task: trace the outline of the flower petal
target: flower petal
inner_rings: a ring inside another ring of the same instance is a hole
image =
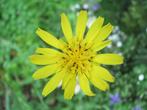
[[[64,98],[67,99],[71,99],[74,94],[76,83],[76,75],[74,75],[68,83],[65,89],[64,94]]]
[[[55,72],[59,71],[59,67],[57,70],[58,65],[56,64],[52,64],[54,65],[49,65],[41,68],[36,71],[33,75],[33,78],[36,79],[41,79],[51,76],[49,75],[53,75]]]
[[[66,89],[65,88],[70,80],[73,76],[73,75],[74,74],[70,73],[67,72],[64,77],[62,81],[62,89]]]
[[[55,55],[53,56],[58,55],[62,55],[64,53],[62,53],[57,50],[49,48],[37,48],[35,52],[40,54],[49,55]]]
[[[30,60],[33,64],[44,65],[56,63],[59,59],[57,56],[51,57],[52,56],[42,55],[31,55],[29,58]]]
[[[98,36],[95,41],[96,42],[105,40],[110,34],[112,31],[113,30],[113,26],[109,23],[103,27],[98,35]]]
[[[76,30],[76,36],[78,40],[82,40],[83,38],[86,27],[88,17],[87,19],[87,11],[80,11],[79,15],[77,19]]]
[[[79,83],[81,88],[84,93],[89,96],[94,96],[95,94],[91,91],[88,79],[87,78],[84,73],[79,73],[81,72],[78,73]]]
[[[45,42],[50,45],[59,49],[63,49],[64,48],[64,44],[61,42],[55,37],[49,33],[39,28],[38,28],[36,32],[37,36],[38,34],[40,38]]]
[[[109,87],[108,83],[100,79],[96,73],[95,72],[91,73],[91,75],[90,80],[94,86],[103,91],[105,91],[110,88]]]
[[[93,46],[93,50],[96,51],[100,51],[101,50],[112,43],[112,41],[110,40],[106,40],[108,41],[103,41],[98,43]]]
[[[121,55],[115,54],[99,54],[94,58],[94,62],[96,62],[100,64],[114,65],[121,64],[123,63],[123,57]]]
[[[94,66],[92,74],[94,74],[94,76],[98,77],[96,78],[100,77],[99,78],[110,82],[114,82],[115,80],[115,79],[110,73],[108,70],[100,66]]]
[[[85,42],[89,43],[88,44],[92,42],[93,39],[97,36],[101,29],[104,21],[104,18],[102,17],[98,17],[93,23],[88,32],[86,35],[85,40]]]
[[[69,44],[70,42],[71,44],[73,34],[72,33],[71,25],[66,15],[64,13],[62,14],[61,15],[61,26],[65,37]]]
[[[56,89],[60,82],[63,78],[65,74],[65,71],[63,71],[56,73],[50,80],[49,82],[48,80],[48,82],[45,86],[42,92],[43,97],[44,96],[47,96],[49,94],[55,89]]]

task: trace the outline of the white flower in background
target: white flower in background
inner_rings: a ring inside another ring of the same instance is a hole
[[[77,4],[70,6],[70,8],[72,11],[76,11],[76,10],[80,9],[80,4]]]
[[[89,17],[87,24],[87,26],[89,29],[92,24],[96,19],[96,17],[95,16],[90,16],[92,17]]]
[[[80,4],[75,4],[75,9],[80,9]]]
[[[83,7],[83,9],[88,9],[89,8],[88,4],[84,4]]]
[[[144,81],[144,74],[140,74],[138,77],[138,80],[142,81],[143,79]]]
[[[78,83],[75,88],[75,94],[78,94],[80,91],[80,85]]]
[[[122,42],[120,41],[118,41],[116,45],[118,46],[116,47],[121,47],[122,46]]]
[[[115,26],[113,32],[115,33],[119,31],[120,31],[119,26]]]
[[[119,26],[115,26],[113,32],[111,36],[109,36],[109,39],[115,41],[113,42],[117,42],[120,41],[120,36],[121,30],[120,32]],[[121,45],[120,42],[117,44],[120,45]]]
[[[115,42],[119,41],[120,39],[118,34],[113,34],[109,36],[109,40],[113,40]]]
[[[122,52],[118,52],[119,55],[123,55],[123,53]]]
[[[62,85],[62,82],[60,82],[58,86],[59,89]]]

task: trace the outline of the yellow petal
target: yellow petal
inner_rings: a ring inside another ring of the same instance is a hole
[[[56,89],[60,82],[63,78],[65,74],[65,71],[63,71],[56,73],[50,80],[49,82],[48,80],[48,82],[45,86],[42,92],[43,97],[44,96],[47,96],[49,94],[55,89]]]
[[[108,83],[100,79],[94,71],[93,73],[91,73],[90,81],[91,81],[94,86],[103,91],[105,91],[110,88],[109,87]]]
[[[31,55],[29,58],[30,60],[33,64],[44,65],[56,63],[56,62],[60,59],[56,57],[52,57],[45,55]]]
[[[99,78],[110,82],[114,82],[115,80],[115,79],[110,73],[108,70],[100,66],[94,66],[92,74],[94,74],[94,76],[98,77],[96,78],[100,77]]]
[[[102,17],[98,17],[93,23],[89,30],[88,29],[88,33],[87,33],[85,38],[85,42],[89,44],[90,43],[91,43],[93,39],[97,36],[101,29],[104,21],[104,18]]]
[[[81,88],[84,93],[89,96],[94,96],[95,94],[91,91],[88,79],[87,78],[84,73],[79,73],[81,72],[78,73],[79,83]]]
[[[65,13],[61,14],[61,22],[62,30],[66,39],[68,42],[69,43],[71,43],[73,34],[72,33],[71,25],[66,15],[64,14]]]
[[[40,54],[51,55],[55,55],[53,56],[58,55],[62,55],[62,53],[57,50],[49,48],[37,48],[35,52]]]
[[[76,75],[74,75],[68,83],[65,89],[64,94],[64,98],[67,99],[71,99],[74,94],[74,92],[76,84]]]
[[[62,81],[62,89],[66,89],[65,88],[70,80],[73,76],[73,75],[74,74],[70,73],[67,72]]]
[[[121,64],[123,63],[123,57],[121,55],[115,54],[99,54],[94,58],[94,62],[96,62],[100,64],[114,65]]]
[[[76,30],[76,36],[78,40],[82,40],[83,38],[86,27],[88,17],[87,19],[87,11],[80,11],[79,15],[77,19]]]
[[[98,35],[98,36],[95,41],[96,42],[105,40],[110,34],[112,31],[113,30],[113,26],[109,23],[103,27]]]
[[[50,45],[59,49],[63,49],[64,48],[64,44],[61,42],[55,37],[49,33],[39,28],[38,28],[36,32],[37,36],[38,34],[40,38],[45,42]]]
[[[101,50],[112,43],[112,41],[110,40],[106,40],[108,41],[103,41],[99,43],[97,43],[93,46],[93,50],[96,51],[100,51]]]
[[[36,79],[40,79],[48,77],[51,75],[52,75],[56,72],[59,71],[59,68],[56,67],[58,67],[57,64],[52,64],[54,65],[49,65],[41,68],[36,71],[33,75],[33,78]]]

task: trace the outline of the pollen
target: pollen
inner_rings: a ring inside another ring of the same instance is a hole
[[[73,42],[72,43],[67,45],[63,53],[64,53],[65,57],[64,55],[63,59],[65,63],[65,66],[69,61],[70,63],[68,67],[68,68],[70,71],[74,71],[75,75],[78,71],[86,72],[84,71],[92,69],[91,68],[91,63],[92,59],[96,54],[97,53],[91,50],[91,49],[86,47],[86,44],[77,40],[73,40]]]

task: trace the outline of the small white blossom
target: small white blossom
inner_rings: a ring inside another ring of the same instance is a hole
[[[88,4],[84,4],[83,7],[84,9],[88,9],[89,8]]]
[[[79,4],[75,4],[75,5],[70,6],[70,9],[73,11],[77,11],[75,10],[80,9],[80,5]]]
[[[109,39],[115,41],[119,41],[119,35],[117,34],[113,34],[111,35],[110,35]]]
[[[96,17],[94,16],[90,17],[88,20],[87,26],[89,29],[92,24],[96,19]]]
[[[116,45],[118,46],[116,47],[121,47],[122,46],[122,42],[120,41],[118,41]]]
[[[80,85],[78,83],[75,88],[75,94],[78,94],[80,91]]]
[[[80,5],[79,4],[75,4],[75,8],[78,9],[80,9]]]
[[[138,77],[138,80],[142,81],[143,79],[144,81],[144,74],[140,74]]]

